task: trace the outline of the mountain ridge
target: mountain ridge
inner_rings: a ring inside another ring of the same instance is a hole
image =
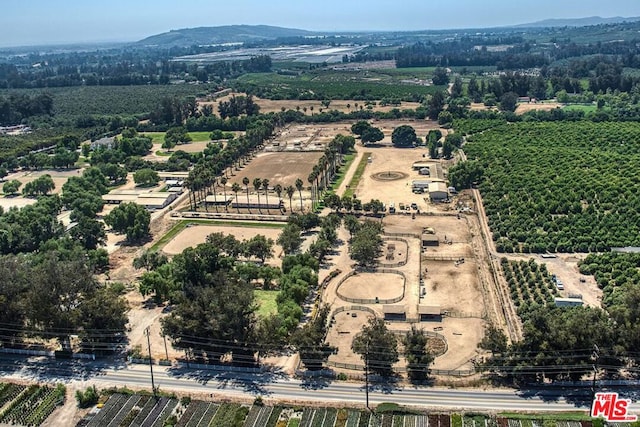
[[[154,45],[177,46],[206,45],[229,43],[243,43],[252,41],[271,40],[283,37],[297,37],[318,34],[310,31],[292,28],[264,25],[227,25],[221,26],[186,28],[174,30],[150,36],[134,43],[147,46]]]
[[[640,21],[640,17],[621,17],[621,16],[605,18],[598,16],[591,16],[591,17],[559,19],[555,18],[510,26],[506,26],[509,28],[533,28],[556,27],[576,27],[606,24],[614,24],[618,23]]]

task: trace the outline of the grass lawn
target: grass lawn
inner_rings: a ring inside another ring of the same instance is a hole
[[[189,132],[188,135],[192,137],[192,142],[202,142],[211,140],[209,137],[212,132],[204,131],[202,132]],[[162,144],[164,141],[165,132],[145,132],[141,135],[151,137],[154,144]]]
[[[349,188],[346,189],[342,197],[348,196],[352,196],[359,183],[368,162],[368,159],[372,153],[370,152],[364,152],[362,157],[352,178],[349,184]]]
[[[593,112],[597,110],[597,108],[595,105],[577,104],[569,104],[571,105],[567,105],[562,109],[570,111],[582,111],[585,113]]]
[[[280,291],[256,290],[254,292],[256,303],[257,301],[258,307],[257,315],[260,317],[266,317],[272,314],[277,313],[277,307],[276,298]]]

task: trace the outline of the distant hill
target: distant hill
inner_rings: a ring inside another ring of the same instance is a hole
[[[136,45],[155,46],[181,46],[204,45],[258,41],[263,40],[271,40],[283,37],[297,37],[315,34],[313,32],[304,30],[262,25],[229,25],[227,26],[203,27],[174,30],[156,35],[151,36],[137,42]]]
[[[590,17],[571,19],[548,19],[531,23],[521,24],[510,27],[513,28],[531,28],[554,27],[576,27],[606,24],[614,24],[618,23],[640,21],[640,17],[616,17],[604,18],[597,16]]]

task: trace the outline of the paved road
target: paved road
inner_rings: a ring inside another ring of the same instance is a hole
[[[215,372],[154,366],[155,384],[163,390],[183,393],[212,394],[215,398],[226,397],[241,397],[250,399],[258,395],[268,398],[290,401],[324,403],[364,404],[364,388],[362,384],[343,382],[305,382],[274,374],[225,374]],[[565,391],[565,397],[559,397],[559,391],[547,390],[525,394],[511,390],[493,390],[396,387],[375,385],[370,388],[370,403],[375,404],[383,402],[392,402],[429,408],[478,410],[489,411],[499,410],[546,411],[564,411],[587,410],[590,400],[588,389]],[[121,366],[117,368],[103,368],[96,364],[91,365],[70,362],[58,363],[53,367],[46,361],[33,361],[25,366],[22,361],[5,359],[0,362],[0,371],[7,377],[55,382],[59,381],[80,388],[93,384],[99,387],[117,386],[151,388],[149,367],[144,365]],[[634,414],[640,412],[640,403],[633,403],[631,409]]]

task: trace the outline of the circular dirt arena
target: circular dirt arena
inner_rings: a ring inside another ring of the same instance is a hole
[[[338,288],[339,296],[354,299],[366,299],[371,300],[377,297],[381,300],[391,299],[401,297],[404,292],[404,283],[405,279],[401,276],[396,274],[380,273],[359,273],[346,279]]]
[[[371,175],[371,178],[377,181],[393,181],[405,179],[409,178],[409,174],[403,172],[397,171],[387,171],[383,172],[376,173]]]

